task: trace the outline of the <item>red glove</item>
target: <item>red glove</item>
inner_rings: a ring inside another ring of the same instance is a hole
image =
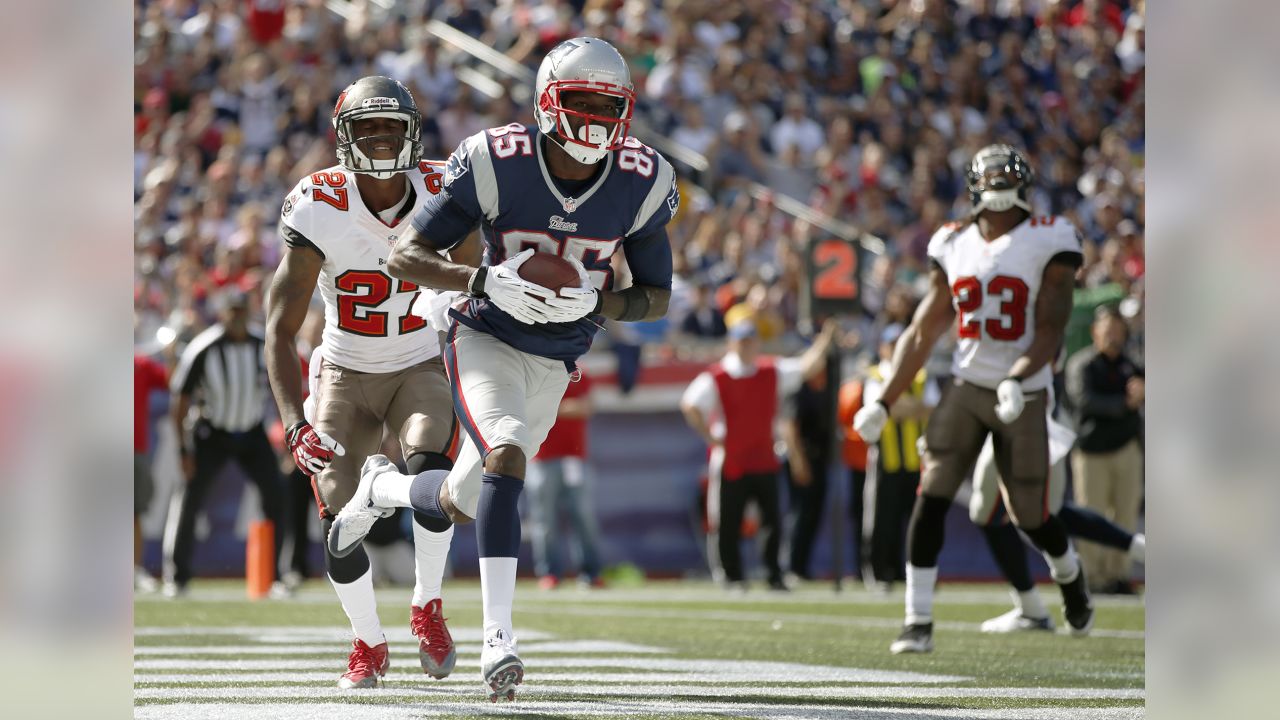
[[[315,429],[305,421],[299,421],[286,431],[286,441],[296,463],[300,470],[309,475],[313,476],[319,473],[331,463],[335,454],[339,456],[345,455],[345,450],[336,440],[324,433]]]

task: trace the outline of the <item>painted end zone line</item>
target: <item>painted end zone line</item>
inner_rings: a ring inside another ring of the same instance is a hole
[[[850,699],[999,698],[1025,700],[1115,699],[1143,700],[1145,691],[1138,689],[1077,688],[994,688],[882,686],[814,688],[778,687],[761,688],[758,692],[781,698],[839,698]],[[386,687],[368,693],[321,687],[292,688],[285,687],[219,688],[135,688],[135,699],[288,699],[298,699],[366,697],[376,699],[440,702],[451,695],[470,706],[480,697],[477,692],[468,690],[461,697],[456,689],[441,687]],[[548,694],[566,694],[592,696],[616,696],[619,692],[617,687],[591,687],[573,683],[562,687],[553,683],[521,685],[520,696],[527,697]],[[674,685],[663,687],[631,687],[626,695],[648,697],[690,696],[703,697],[717,694],[714,690],[700,685]],[[724,688],[722,695],[737,695],[740,688]],[[477,678],[473,684],[479,688],[482,682]]]
[[[971,677],[873,669],[832,667],[768,661],[732,661],[711,659],[566,657],[562,658],[540,658],[525,669],[530,678],[542,670],[552,668],[619,668],[642,672],[661,672],[668,684],[680,684],[687,673],[715,676],[724,682],[809,682],[904,684],[935,684],[969,682]],[[215,669],[245,672],[269,671],[258,676],[264,680],[272,679],[277,671],[310,671],[332,673],[341,669],[342,665],[335,660],[206,660],[185,658],[172,660],[150,659],[135,661],[135,670],[180,671],[210,675]],[[418,668],[417,657],[392,657],[393,668]],[[458,664],[463,667],[479,667],[478,660],[460,659]]]
[[[913,718],[935,718],[941,720],[1061,720],[1064,716],[1077,720],[1136,720],[1146,715],[1142,707],[977,709],[891,708],[831,708],[807,705],[767,704],[747,706],[737,703],[693,702],[668,702],[654,700],[641,702],[557,702],[517,705],[515,713],[509,713],[500,706],[491,714],[500,715],[517,714],[522,717],[623,717],[646,716],[679,717],[683,715],[721,715],[776,720],[901,720]],[[134,720],[261,720],[267,715],[273,720],[309,720],[332,717],[348,720],[417,720],[465,712],[469,714],[489,714],[489,704],[460,704],[443,710],[437,706],[399,707],[380,705],[326,703],[273,704],[266,710],[263,706],[220,703],[175,703],[163,705],[149,705],[135,708]]]

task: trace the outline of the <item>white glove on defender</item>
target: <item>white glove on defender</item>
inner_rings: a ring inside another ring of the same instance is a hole
[[[411,306],[411,313],[426,320],[429,326],[434,330],[441,332],[448,332],[450,321],[448,311],[454,301],[463,295],[460,291],[439,291],[423,288]]]
[[[534,249],[527,249],[502,263],[488,268],[481,290],[498,308],[525,324],[540,324],[548,322],[547,307],[542,300],[554,296],[554,291],[521,278],[518,273],[519,267],[534,254]]]
[[[1000,421],[1007,424],[1016,420],[1022,412],[1025,406],[1025,398],[1022,387],[1019,381],[1008,377],[997,386],[996,391],[998,401],[995,407],[996,414]]]
[[[592,286],[584,265],[576,258],[571,256],[568,260],[578,272],[580,282],[578,287],[574,288],[565,287],[560,289],[558,295],[547,299],[546,314],[551,322],[573,322],[589,314],[595,307],[600,292]]]
[[[855,415],[853,421],[853,428],[866,443],[873,444],[878,442],[883,429],[889,417],[886,407],[877,400],[864,405]]]

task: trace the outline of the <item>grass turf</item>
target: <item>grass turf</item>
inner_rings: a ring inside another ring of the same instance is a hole
[[[476,667],[480,613],[477,581],[447,581],[444,599],[450,626],[459,637],[459,669],[444,683],[421,676],[407,635],[408,589],[379,590],[380,617],[392,640],[392,675],[384,689],[340,694],[333,686],[345,666],[345,641],[323,636],[348,627],[330,587],[313,581],[292,601],[247,601],[240,582],[197,582],[190,597],[179,601],[142,596],[135,602],[136,648],[135,688],[139,717],[186,718],[206,706],[213,717],[311,717],[329,717],[330,706],[386,708],[378,717],[479,716],[491,712],[517,717],[1100,717],[1142,717],[1144,674],[1144,606],[1132,599],[1099,599],[1094,636],[1083,640],[1046,632],[993,636],[977,632],[980,621],[1008,610],[1006,591],[995,585],[941,585],[935,610],[935,651],[927,655],[892,656],[886,649],[901,627],[902,594],[880,595],[857,589],[835,595],[827,584],[809,584],[785,596],[758,590],[736,598],[705,582],[651,582],[639,588],[582,592],[568,586],[547,593],[521,581],[514,614],[516,629],[533,639],[520,643],[528,672],[516,705],[489,706]],[[948,681],[839,675],[854,668],[960,677]],[[613,652],[581,652],[583,640],[636,645]],[[787,663],[752,673],[732,672],[754,662]],[[1040,591],[1056,607],[1056,589],[1046,585]],[[257,660],[239,671],[219,663]]]

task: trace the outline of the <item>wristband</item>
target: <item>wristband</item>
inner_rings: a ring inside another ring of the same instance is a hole
[[[603,304],[603,290],[597,290],[595,305],[589,314],[599,314],[602,312]]]
[[[487,276],[488,266],[481,266],[475,270],[468,283],[468,293],[474,296],[483,298],[487,296],[483,289]]]

